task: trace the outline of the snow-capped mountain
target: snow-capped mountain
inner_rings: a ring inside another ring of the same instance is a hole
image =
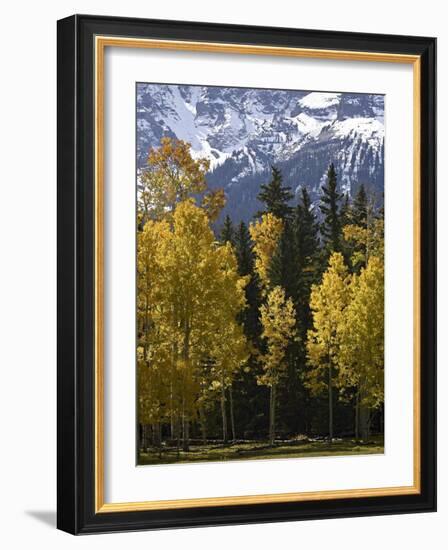
[[[236,222],[242,220],[248,221],[260,207],[256,199],[260,185],[269,180],[270,166],[274,165],[281,169],[285,183],[297,193],[305,185],[315,200],[318,196],[320,187],[325,180],[326,171],[330,162],[334,162],[342,191],[353,194],[360,183],[364,183],[381,200],[384,182],[384,96],[379,95],[259,89],[138,83],[137,89],[137,170],[144,168],[149,148],[158,146],[162,136],[175,137],[190,142],[193,156],[209,158],[211,167],[208,179],[210,187],[223,187],[227,197],[226,210]]]

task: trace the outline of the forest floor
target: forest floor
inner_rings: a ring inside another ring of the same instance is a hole
[[[217,442],[202,444],[191,444],[188,452],[169,447],[162,447],[161,451],[155,449],[140,453],[138,463],[140,465],[194,462],[215,462],[231,460],[255,459],[313,457],[354,455],[377,454],[384,454],[384,440],[382,436],[372,436],[369,442],[364,443],[356,441],[352,438],[334,439],[331,445],[326,440],[278,441],[272,447],[267,442],[257,441],[239,441],[225,445]]]

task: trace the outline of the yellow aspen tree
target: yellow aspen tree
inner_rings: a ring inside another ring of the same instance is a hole
[[[339,330],[341,343],[339,355],[339,384],[341,388],[356,388],[356,437],[359,425],[362,439],[367,439],[369,434],[371,411],[379,407],[384,401],[384,266],[382,258],[371,255],[366,267],[362,269],[360,275],[354,277],[351,286],[351,300],[344,312],[343,321],[340,325]]]
[[[212,375],[213,377],[212,386],[215,390],[219,390],[220,396],[222,424],[223,443],[228,443],[227,401],[227,391],[231,386],[235,376],[245,363],[249,356],[247,342],[242,328],[234,319],[230,319],[223,324],[216,334],[215,345],[212,354],[213,360]],[[232,438],[235,439],[235,428],[233,424],[232,429]],[[232,419],[232,410],[230,410],[230,416]]]
[[[147,164],[139,177],[139,226],[150,218],[155,219],[161,219],[172,215],[177,204],[188,199],[192,199],[196,196],[202,196],[202,206],[211,221],[215,221],[225,204],[225,195],[223,189],[207,190],[206,175],[210,167],[209,161],[203,158],[195,159],[191,156],[190,144],[182,140],[162,137],[160,147],[150,149]]]
[[[255,267],[261,282],[263,293],[266,295],[270,285],[269,276],[269,270],[272,259],[276,251],[283,229],[283,221],[270,213],[262,215],[260,220],[250,225],[249,230],[251,237],[254,242],[255,263]]]
[[[344,226],[343,231],[344,239],[354,248],[351,257],[351,262],[354,268],[358,268],[365,267],[370,257],[373,256],[384,257],[384,219],[371,219],[369,218],[365,226],[351,224]]]
[[[344,311],[350,299],[349,275],[341,253],[334,253],[330,256],[328,269],[324,274],[320,286],[312,285],[310,304],[313,320],[313,328],[308,331],[307,342],[307,354],[309,369],[306,379],[306,384],[312,395],[318,395],[326,392],[328,396],[328,412],[329,442],[333,441],[333,390],[335,383],[335,370],[338,364],[338,356],[341,338],[340,327],[344,317]]]
[[[171,241],[162,261],[167,274],[167,287],[169,291],[169,300],[173,314],[171,326],[178,342],[178,363],[182,379],[182,419],[184,448],[188,449],[188,436],[189,424],[198,411],[198,399],[201,387],[201,369],[214,348],[220,333],[225,334],[243,308],[245,300],[244,294],[245,278],[238,275],[236,258],[230,245],[221,246],[216,243],[214,235],[209,225],[209,220],[203,209],[195,205],[191,199],[178,204],[173,214]]]
[[[288,346],[294,339],[296,335],[295,326],[295,310],[291,298],[286,298],[284,290],[280,286],[276,286],[269,293],[265,304],[261,306],[260,311],[261,315],[262,335],[267,345],[267,352],[262,356],[263,372],[257,379],[257,384],[269,387],[270,391],[269,422],[269,444],[274,445],[275,437],[276,388],[285,371],[287,366],[285,359]]]
[[[169,372],[170,357],[166,339],[166,325],[161,314],[160,304],[164,303],[164,284],[165,276],[161,262],[164,246],[170,234],[169,225],[165,222],[155,222],[149,221],[138,235],[137,252],[137,332],[138,339],[137,356],[139,395],[139,421],[146,432],[148,425],[152,426],[153,441],[160,442],[160,426],[163,421],[170,416],[169,401],[166,389],[170,385]]]
[[[210,221],[213,222],[217,220],[221,211],[226,203],[226,199],[225,194],[223,189],[215,189],[207,192],[203,197],[202,201],[201,206],[206,213]]]
[[[212,353],[212,357],[214,361],[215,387],[217,381],[220,389],[221,412],[223,429],[223,443],[228,442],[227,411],[227,391],[232,385],[234,376],[247,360],[249,355],[247,343],[242,326],[238,323],[237,318],[246,305],[244,289],[250,277],[240,277],[238,273],[238,263],[232,245],[228,242],[216,248],[217,260],[220,266],[220,276],[218,281],[216,306],[210,314],[209,320],[213,326],[214,338]],[[231,409],[232,438],[236,437],[233,416],[233,409]]]
[[[151,217],[159,219],[167,214],[173,212],[176,204],[184,200],[193,194],[205,192],[206,186],[205,175],[209,168],[209,161],[205,159],[193,159],[190,152],[190,145],[184,141],[167,137],[162,137],[160,147],[150,149],[147,164],[142,173],[140,179],[141,190],[140,195],[140,204],[146,218]]]

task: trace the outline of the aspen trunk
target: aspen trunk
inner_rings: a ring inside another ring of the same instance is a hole
[[[201,431],[202,439],[203,443],[206,444],[207,438],[207,431],[205,414],[202,405],[199,409],[199,414]]]
[[[172,376],[171,374],[170,387],[170,438],[173,440],[175,436],[175,429],[174,410],[173,412],[174,407],[173,405],[174,401],[173,394],[173,389]]]
[[[159,460],[162,456],[162,429],[161,424],[162,423],[158,422],[155,426],[156,437],[158,450]]]
[[[224,382],[223,376],[222,375],[221,386],[221,404],[222,424],[223,444],[226,444],[228,441],[227,418],[226,413],[226,400]]]
[[[329,440],[330,444],[332,443],[333,439],[333,393],[332,370],[332,366],[330,362],[328,372],[328,380],[329,402]]]
[[[183,451],[189,451],[189,419],[186,410],[185,394],[186,386],[185,379],[184,382],[183,394],[182,403],[182,411],[183,433]],[[183,351],[183,358],[185,362],[185,365],[189,367],[189,362],[190,336],[191,330],[190,325],[188,317],[185,322],[184,336]]]
[[[229,388],[230,409],[231,428],[232,432],[232,441],[234,442],[236,439],[235,423],[234,418],[233,394],[232,386],[231,384]]]
[[[364,441],[368,441],[370,434],[370,411],[366,406],[361,406],[359,412],[360,427],[361,439]]]
[[[185,452],[189,451],[189,424],[188,420],[186,416],[185,407],[185,396],[183,396],[182,403],[182,448]]]
[[[359,409],[359,428],[361,439],[364,441],[368,441],[370,434],[370,409],[364,405],[362,403],[364,396],[364,392],[365,391],[361,390],[360,395],[359,402],[360,400]]]
[[[358,440],[359,438],[359,391],[356,392],[355,405],[355,439]]]
[[[144,443],[145,453],[146,451],[147,453],[150,442],[150,439],[149,434],[150,426],[146,424],[144,426]]]
[[[189,421],[184,414],[183,423],[183,451],[188,452],[189,450]]]
[[[176,437],[176,450],[177,458],[179,458],[180,454],[180,450],[181,430],[181,420],[179,415],[179,413],[177,417],[176,428],[176,432],[177,430]]]
[[[275,439],[275,420],[276,390],[276,386],[277,385],[273,384],[270,389],[270,409],[269,432],[269,437],[270,445],[274,445]]]

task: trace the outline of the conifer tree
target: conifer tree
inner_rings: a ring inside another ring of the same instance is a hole
[[[350,261],[354,272],[359,273],[360,269],[366,266],[370,256],[374,255],[382,257],[384,250],[384,213],[382,208],[375,216],[367,195],[361,192],[361,196],[357,196],[357,203],[356,210],[354,209],[353,223],[348,224],[343,228],[343,232],[345,245],[350,255]]]
[[[272,165],[272,178],[270,182],[261,186],[261,191],[258,196],[259,200],[264,203],[265,207],[264,211],[258,213],[257,216],[269,213],[282,221],[283,226],[283,230],[278,239],[276,248],[272,256],[268,270],[268,276],[271,286],[281,286],[285,291],[288,297],[293,296],[295,291],[294,260],[295,252],[291,225],[290,220],[293,209],[289,204],[294,196],[289,187],[283,186],[282,179],[282,175],[280,170]]]
[[[246,308],[242,311],[241,316],[246,335],[254,344],[259,338],[260,333],[259,310],[261,299],[259,279],[255,269],[255,257],[253,249],[253,245],[247,225],[243,222],[241,222],[235,235],[235,249],[238,265],[238,272],[240,276],[249,277],[248,283],[245,288],[246,304]]]
[[[262,417],[254,415],[254,411],[263,411],[267,409],[268,403],[268,394],[257,385],[257,376],[260,372],[261,367],[259,363],[258,350],[262,348],[261,337],[260,307],[262,302],[260,280],[255,268],[255,259],[254,246],[247,225],[242,221],[237,228],[235,236],[235,253],[237,258],[239,275],[249,279],[245,289],[246,306],[239,315],[239,319],[243,326],[250,351],[250,355],[244,368],[240,370],[233,387],[229,387],[230,409],[235,411],[234,423],[244,431],[250,430],[257,426],[257,431],[263,427],[263,421]]]
[[[342,231],[340,211],[340,201],[342,197],[337,188],[337,175],[333,163],[331,163],[327,172],[327,183],[322,188],[322,192],[320,208],[324,218],[321,227],[321,232],[327,255],[329,256],[332,252],[341,252]]]
[[[364,184],[361,184],[353,202],[353,223],[361,227],[365,228],[367,227],[368,211],[368,199]]]
[[[280,170],[273,166],[271,166],[272,176],[270,183],[261,185],[261,190],[257,198],[265,205],[264,210],[258,212],[256,216],[259,217],[263,214],[270,213],[281,220],[289,217],[292,211],[291,205],[289,207],[289,202],[293,199],[294,195],[291,191],[290,187],[283,186],[282,179],[282,175]]]
[[[236,254],[238,262],[238,268],[240,275],[248,275],[252,273],[254,269],[254,258],[253,247],[247,225],[243,222],[241,222],[238,227],[235,236]]]
[[[299,337],[289,344],[285,359],[287,366],[282,382],[278,388],[278,413],[283,422],[283,427],[290,433],[296,433],[303,428],[307,412],[304,405],[306,397],[306,389],[303,385],[302,379],[305,365],[306,355],[305,343],[307,331],[310,327],[309,301],[311,284],[316,281],[318,270],[318,228],[311,206],[311,201],[306,188],[302,188],[301,196],[290,220],[286,220],[285,227],[280,240],[278,248],[271,261],[270,276],[273,285],[277,284],[284,288],[287,296],[292,298],[295,306],[296,318],[295,329]]]
[[[351,223],[353,214],[352,211],[352,207],[350,203],[350,198],[348,193],[344,193],[342,203],[340,211],[341,225],[343,227],[348,224]]]
[[[268,274],[271,286],[280,286],[285,290],[287,297],[295,297],[297,287],[296,266],[296,253],[292,225],[290,221],[286,220],[284,224],[283,230],[279,238],[276,248],[269,265]]]
[[[229,215],[227,214],[224,220],[223,226],[221,230],[220,237],[221,242],[226,243],[228,242],[233,245],[234,244],[235,236],[235,232],[232,221]]]
[[[318,226],[315,215],[313,211],[309,195],[305,187],[303,187],[301,198],[295,209],[293,224],[295,245],[300,271],[305,271],[311,278],[317,266],[316,263],[319,247]]]
[[[293,226],[293,234],[296,252],[296,263],[294,271],[297,280],[296,285],[295,301],[297,314],[297,323],[301,337],[305,340],[307,331],[310,327],[311,323],[311,318],[309,304],[311,285],[317,282],[320,270],[319,259],[320,247],[319,247],[318,224],[314,213],[312,207],[310,198],[306,188],[302,188],[301,198],[294,211]]]

